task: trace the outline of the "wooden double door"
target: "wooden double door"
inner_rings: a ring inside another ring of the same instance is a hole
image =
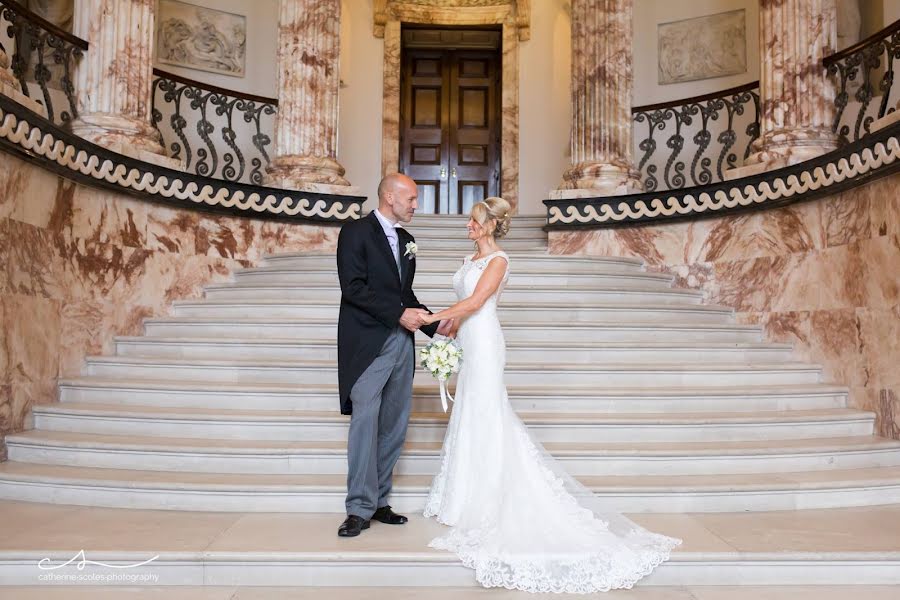
[[[473,205],[487,197],[499,195],[500,183],[500,121],[501,75],[499,51],[486,50],[404,49],[401,74],[401,111],[400,170],[417,181],[419,192],[419,212],[426,214],[467,214]]]

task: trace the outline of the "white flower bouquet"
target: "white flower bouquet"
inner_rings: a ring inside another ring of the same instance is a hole
[[[452,374],[458,372],[462,362],[463,352],[461,347],[454,339],[437,339],[430,342],[419,351],[420,364],[436,378],[439,382],[443,411],[448,411],[447,398],[454,401],[447,388],[447,382]]]

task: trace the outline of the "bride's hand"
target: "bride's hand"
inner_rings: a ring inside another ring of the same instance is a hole
[[[444,319],[441,320],[435,334],[446,336],[449,336],[450,331],[454,328],[454,319]]]

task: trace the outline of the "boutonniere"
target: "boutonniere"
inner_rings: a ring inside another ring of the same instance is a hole
[[[409,260],[414,259],[417,253],[418,249],[416,242],[408,242],[405,246],[405,251],[404,256],[409,256]]]

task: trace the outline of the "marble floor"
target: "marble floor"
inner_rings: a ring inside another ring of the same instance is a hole
[[[342,515],[307,513],[235,513],[121,509],[0,501],[0,514],[4,514],[4,529],[0,541],[0,552],[53,550],[58,553],[74,550],[137,552],[214,552],[361,553],[400,552],[419,555],[446,554],[426,547],[428,542],[444,530],[443,526],[413,514],[408,525],[397,528],[376,523],[359,538],[345,539],[335,536]],[[685,540],[678,553],[745,552],[900,553],[900,504],[870,507],[750,513],[638,514],[628,516],[646,528]]]
[[[473,598],[481,600],[542,600],[586,597],[572,594],[531,594],[506,590],[475,588],[279,588],[235,588],[231,587],[199,588],[108,588],[100,587],[28,588],[22,587],[0,588],[0,600],[269,600],[418,600],[457,600]],[[685,587],[638,588],[594,595],[605,600],[848,600],[855,598],[870,600],[900,600],[900,586],[767,586],[763,587],[698,586]]]
[[[52,557],[54,564],[68,560],[82,550],[90,561],[118,557],[140,562],[158,553],[160,560],[203,557],[237,557],[252,560],[274,560],[313,556],[322,561],[347,560],[358,562],[389,556],[395,560],[427,562],[447,558],[446,553],[428,548],[426,543],[445,528],[414,514],[406,527],[392,527],[376,523],[359,538],[341,539],[335,533],[341,515],[292,513],[227,513],[118,509],[0,501],[0,514],[4,514],[4,529],[0,538],[0,560]],[[725,557],[729,560],[777,560],[788,557],[827,561],[833,559],[900,559],[900,504],[873,507],[753,513],[648,514],[629,515],[646,528],[684,539],[672,562],[700,557]],[[157,587],[36,585],[28,587],[3,586],[0,580],[0,600],[111,600],[115,599],[174,600],[232,600],[381,599],[530,598],[545,597],[501,590],[453,587]],[[900,600],[900,586],[859,585],[684,586],[650,585],[602,595],[604,599],[665,600],[844,600],[857,597],[869,600]]]

